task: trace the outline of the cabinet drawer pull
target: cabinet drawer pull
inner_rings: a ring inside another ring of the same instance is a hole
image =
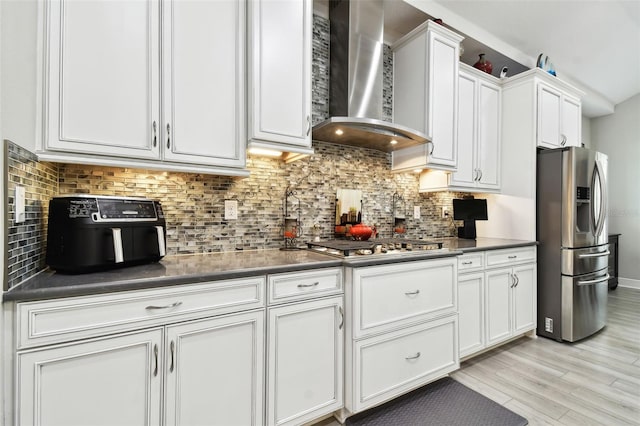
[[[146,307],[145,309],[147,310],[151,310],[168,309],[177,307],[183,304],[182,303],[181,301],[168,305],[162,306],[151,305]]]
[[[405,295],[409,296],[416,295],[420,293],[420,289],[416,290],[412,292],[405,292]]]
[[[341,329],[343,328],[344,324],[344,312],[342,308],[343,307],[339,307],[338,309],[341,317],[341,321],[338,328]]]
[[[463,260],[462,265],[471,265],[474,263],[471,261],[464,261]]]
[[[419,358],[421,355],[420,351],[419,353],[418,351],[415,355],[411,356],[405,357],[406,360],[411,360]]]
[[[319,282],[315,282],[311,284],[298,284],[297,287],[302,288],[307,288],[314,287],[319,285]]]
[[[153,347],[155,361],[155,365],[153,375],[154,377],[157,376],[158,372],[158,348],[157,344],[154,344],[154,349]]]
[[[170,349],[171,361],[169,371],[172,372],[173,372],[174,368],[174,364],[175,358],[174,360],[175,344],[173,340],[170,343]]]
[[[517,257],[517,255],[511,255],[513,256],[508,256],[508,259],[516,259]]]

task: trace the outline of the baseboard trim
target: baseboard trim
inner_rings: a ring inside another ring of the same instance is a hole
[[[625,287],[629,288],[640,289],[640,280],[636,279],[624,278],[618,278],[618,285],[621,287]]]

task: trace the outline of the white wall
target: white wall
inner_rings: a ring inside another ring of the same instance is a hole
[[[38,12],[38,3],[34,0],[0,0],[0,7],[3,11],[0,15],[0,42],[2,46],[0,50],[0,86],[2,86],[2,95],[0,102],[3,116],[2,123],[2,135],[4,139],[9,139],[31,151],[35,150],[36,127],[36,115],[40,109],[36,106],[37,92],[37,76],[36,71],[38,60],[36,53]]]
[[[581,128],[582,136],[581,141],[585,148],[591,148],[591,119],[587,117],[583,116],[582,119],[582,130]]]
[[[597,118],[591,119],[591,148],[606,153],[609,157],[609,233],[621,233],[619,261],[620,269],[621,285],[627,284],[640,286],[640,133],[640,93],[622,103],[617,105],[614,114]]]

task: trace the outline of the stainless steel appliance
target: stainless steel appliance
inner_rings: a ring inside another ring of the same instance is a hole
[[[538,303],[537,334],[555,339],[573,342],[593,334],[605,326],[607,314],[608,270],[607,193],[607,155],[591,150],[577,147],[539,151],[537,158],[537,238],[539,242],[538,259]]]
[[[341,240],[329,240],[307,243],[309,250],[315,251],[339,257],[366,256],[389,256],[396,255],[409,256],[412,254],[419,254],[429,250],[440,250],[449,251],[449,248],[443,248],[443,243],[439,241],[434,241],[419,239],[395,238],[376,238],[365,241]]]
[[[160,260],[166,253],[165,220],[161,205],[158,201],[141,198],[109,197],[86,195],[74,195],[51,198],[49,205],[49,212],[46,263],[52,268],[64,272],[77,273],[150,262]]]

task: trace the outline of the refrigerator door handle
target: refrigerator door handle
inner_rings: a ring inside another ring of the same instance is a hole
[[[592,192],[595,187],[596,180],[599,186],[600,201],[599,208],[596,217],[596,203],[591,203],[592,212],[593,218],[594,234],[596,237],[600,236],[603,230],[606,218],[605,219],[606,209],[606,201],[607,197],[605,177],[602,173],[600,164],[596,160],[594,167],[592,182]]]
[[[610,275],[608,274],[604,277],[593,280],[581,280],[577,282],[577,285],[580,286],[591,285],[607,281],[610,279]]]
[[[583,254],[578,255],[579,258],[585,258],[602,257],[610,255],[612,253],[608,250],[604,252],[595,253]]]

